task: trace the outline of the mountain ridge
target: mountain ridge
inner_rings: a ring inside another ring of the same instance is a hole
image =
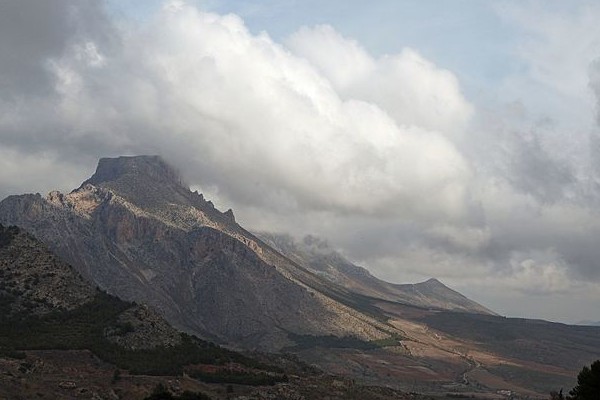
[[[289,235],[261,232],[256,235],[269,243],[288,257],[299,260],[306,260],[305,264],[314,272],[334,283],[338,284],[363,295],[420,307],[444,310],[477,313],[493,315],[497,314],[464,296],[455,290],[451,289],[435,278],[431,278],[423,282],[412,284],[395,284],[384,281],[372,275],[366,268],[355,265],[335,250],[331,248],[327,242],[311,235],[307,235],[301,240],[296,240]]]

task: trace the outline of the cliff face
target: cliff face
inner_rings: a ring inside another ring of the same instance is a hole
[[[365,340],[385,337],[389,329],[374,319],[342,304],[324,293],[327,285],[313,273],[287,259],[239,226],[230,211],[222,213],[201,195],[192,192],[182,184],[177,172],[155,155],[100,160],[96,173],[79,188],[68,194],[52,192],[44,198],[39,195],[11,196],[0,203],[0,223],[20,226],[31,232],[70,264],[76,266],[85,279],[126,300],[148,303],[157,309],[174,325],[184,330],[219,341],[251,348],[277,349],[289,344],[287,333],[319,335],[357,336]]]

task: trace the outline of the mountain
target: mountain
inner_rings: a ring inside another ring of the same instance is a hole
[[[78,272],[83,279],[124,300],[147,304],[175,328],[238,349],[292,353],[330,373],[370,385],[384,385],[405,391],[468,397],[508,390],[521,396],[545,397],[549,391],[572,386],[581,367],[600,358],[600,328],[571,326],[543,321],[503,318],[433,279],[416,285],[395,285],[377,279],[312,237],[300,243],[273,235],[253,235],[238,224],[231,210],[222,213],[200,194],[189,190],[174,169],[157,156],[102,158],[94,175],[71,193],[32,194],[9,197],[0,202],[0,224],[17,225],[27,231]]]
[[[497,315],[494,312],[442,284],[439,280],[432,278],[424,282],[415,284],[393,284],[380,280],[372,275],[364,268],[353,264],[329,246],[327,242],[313,236],[306,236],[300,241],[294,240],[290,235],[261,232],[256,235],[291,259],[306,266],[315,273],[331,282],[342,286],[354,292],[374,298],[402,303],[419,307],[479,314]]]
[[[62,261],[44,245],[18,227],[0,226],[0,371],[0,398],[15,399],[47,398],[140,399],[161,398],[199,400],[231,398],[234,390],[240,398],[321,399],[326,395],[333,399],[388,399],[409,398],[405,394],[391,389],[361,386],[339,377],[324,374],[293,359],[258,354],[253,358],[228,350],[178,332],[148,306],[126,302],[102,292],[88,283],[70,266]]]
[[[113,398],[116,394],[107,376],[114,375],[115,368],[124,368],[132,374],[142,373],[152,375],[175,373],[191,362],[213,362],[218,357],[243,362],[247,361],[244,357],[182,334],[173,328],[157,314],[145,306],[126,302],[102,292],[87,282],[70,266],[62,261],[32,236],[16,227],[0,226],[0,364],[4,373],[0,379],[0,398],[32,398],[36,390],[42,390],[46,398],[66,398],[69,391],[73,393],[76,386],[74,379],[85,386],[78,393],[87,398]],[[120,386],[123,396],[136,398],[129,387]],[[107,366],[93,357],[90,353],[113,365]],[[104,380],[91,376],[97,372]],[[82,368],[74,371],[75,364]]]
[[[94,175],[70,194],[52,192],[44,198],[39,195],[10,196],[0,203],[0,223],[23,227],[45,243],[69,264],[76,266],[83,277],[103,289],[126,300],[146,303],[154,307],[174,326],[200,336],[239,347],[273,350],[292,345],[289,334],[351,336],[368,341],[388,337],[393,329],[371,316],[352,308],[351,300],[341,289],[333,288],[312,272],[283,256],[237,224],[231,211],[222,213],[200,194],[191,192],[182,182],[177,173],[158,156],[140,156],[101,159]]]

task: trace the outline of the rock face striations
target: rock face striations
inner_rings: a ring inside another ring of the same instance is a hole
[[[101,159],[94,175],[70,194],[52,192],[45,198],[39,195],[10,196],[0,203],[0,223],[20,226],[35,235],[67,262],[77,267],[82,276],[105,290],[126,300],[147,303],[161,312],[170,323],[179,328],[217,341],[249,348],[276,349],[289,345],[288,334],[355,336],[367,341],[389,336],[390,327],[336,299],[327,282],[306,268],[286,258],[238,225],[231,211],[221,213],[200,194],[190,191],[172,168],[158,156],[138,156]]]

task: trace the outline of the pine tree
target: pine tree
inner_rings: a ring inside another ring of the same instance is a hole
[[[600,360],[593,362],[590,367],[584,366],[578,375],[577,380],[577,384],[569,393],[568,400],[600,400]]]

